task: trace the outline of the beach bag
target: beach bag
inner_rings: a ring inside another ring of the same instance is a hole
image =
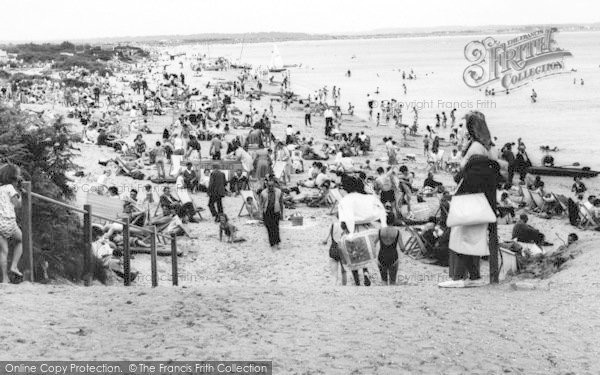
[[[446,224],[449,227],[464,226],[468,226],[480,224],[486,224],[496,222],[496,216],[489,204],[489,203],[484,193],[471,194],[457,195],[453,196],[450,203],[450,207]]]
[[[376,243],[378,241],[379,229],[372,229],[364,231],[346,235],[341,240],[340,249],[342,261],[349,269],[353,270],[361,268],[377,259],[378,251]]]
[[[451,228],[449,243],[449,248],[455,252],[461,254],[475,256],[485,256],[489,255],[488,236],[488,223],[483,224],[464,226],[456,226]]]
[[[334,260],[336,261],[340,261],[341,260],[340,253],[340,249],[338,243],[334,240],[333,239],[329,249],[329,257]]]

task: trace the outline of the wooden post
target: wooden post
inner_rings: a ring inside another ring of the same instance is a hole
[[[151,240],[151,268],[152,286],[154,287],[158,286],[157,262],[157,258],[156,239],[157,234],[156,227],[153,227],[153,234]]]
[[[498,238],[497,229],[497,223],[490,223],[489,226],[489,248],[490,252],[489,261],[490,284],[495,284],[499,283],[499,266],[498,262],[499,250]]]
[[[23,183],[22,212],[22,242],[25,267],[24,278],[32,282],[34,281],[34,267],[33,250],[32,227],[32,207],[31,184],[30,180]]]
[[[130,286],[131,282],[130,281],[130,249],[129,245],[130,233],[129,234],[130,228],[130,220],[128,217],[124,219],[123,230],[123,259],[124,281],[124,286]]]
[[[171,250],[172,272],[172,283],[174,286],[178,286],[178,272],[177,255],[177,251],[176,236],[172,234],[171,237]]]
[[[87,286],[91,285],[93,271],[92,266],[92,227],[91,223],[92,219],[92,210],[91,205],[87,204],[83,206],[85,211],[84,216],[83,230],[84,244],[83,248],[84,270],[83,278],[84,280],[84,285]]]

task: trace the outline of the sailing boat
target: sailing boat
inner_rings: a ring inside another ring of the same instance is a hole
[[[239,58],[229,66],[233,67],[231,68],[238,69],[242,69],[247,70],[251,69],[251,65],[250,64],[242,63],[241,59],[242,57],[243,52],[245,43],[245,35],[243,41],[242,39],[242,44]]]
[[[271,53],[271,58],[270,62],[268,66],[269,70],[269,72],[276,73],[285,71],[286,69],[283,64],[283,61],[279,52],[276,45],[273,45]]]

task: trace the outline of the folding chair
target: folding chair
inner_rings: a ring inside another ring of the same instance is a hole
[[[599,220],[595,218],[588,208],[583,204],[579,203],[580,225],[583,229],[592,229],[596,230],[600,228],[600,224]]]
[[[120,199],[91,193],[87,193],[87,202],[92,208],[92,215],[98,215],[110,219],[121,221],[129,216],[123,212],[123,203]],[[99,218],[92,216],[92,222],[96,222],[102,224],[106,224],[109,220]],[[145,211],[146,219],[150,224],[149,215],[150,217],[150,211]],[[147,235],[142,239],[147,239]]]
[[[404,244],[404,250],[405,254],[416,260],[420,260],[427,257],[428,252],[426,247],[425,242],[417,230],[410,226],[406,225],[404,228],[407,230],[410,236],[409,237]]]
[[[254,212],[258,213],[259,217],[261,211],[259,206],[259,202],[257,197],[253,190],[240,190],[240,194],[243,200],[242,205],[238,214],[238,217],[244,216],[246,215],[241,215],[245,207],[248,215],[248,216],[252,216],[251,213]],[[248,200],[252,201],[252,208],[248,208]]]
[[[558,196],[554,193],[551,193],[553,197],[559,204],[565,213],[569,213],[568,212],[567,198],[566,197],[562,195]]]
[[[533,201],[535,205],[540,211],[544,211],[546,205],[544,201],[542,196],[537,192],[533,192],[528,189]]]
[[[273,169],[273,173],[276,178],[280,181],[282,181],[284,185],[287,184],[288,180],[286,171],[287,163],[288,162],[280,161],[276,161],[274,164]]]
[[[87,203],[91,206],[93,215],[97,215],[105,217],[109,219],[122,220],[128,216],[123,211],[123,203],[120,199],[88,192],[86,199]],[[93,216],[92,221],[102,223],[104,223],[108,220],[101,219]]]
[[[522,188],[523,198],[523,200],[528,208],[534,210],[537,206],[529,189],[525,188]]]
[[[329,214],[332,215],[334,211],[338,206],[343,197],[339,189],[335,188],[336,189],[330,189],[329,194],[332,206],[330,211]]]
[[[201,220],[205,220],[204,219],[201,214],[202,208],[193,200],[193,196],[189,193],[188,189],[178,189],[177,192],[178,197],[182,204],[191,203],[194,209],[195,214],[199,216]]]

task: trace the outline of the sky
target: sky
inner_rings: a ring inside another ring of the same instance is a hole
[[[263,31],[305,32],[312,33],[352,33],[388,28],[406,28],[448,26],[514,25],[531,24],[591,23],[600,21],[600,0],[572,0],[568,1],[546,0],[369,0],[129,0],[2,0],[0,4],[0,41],[56,41],[111,37],[161,35],[183,35],[207,33],[239,33]]]

